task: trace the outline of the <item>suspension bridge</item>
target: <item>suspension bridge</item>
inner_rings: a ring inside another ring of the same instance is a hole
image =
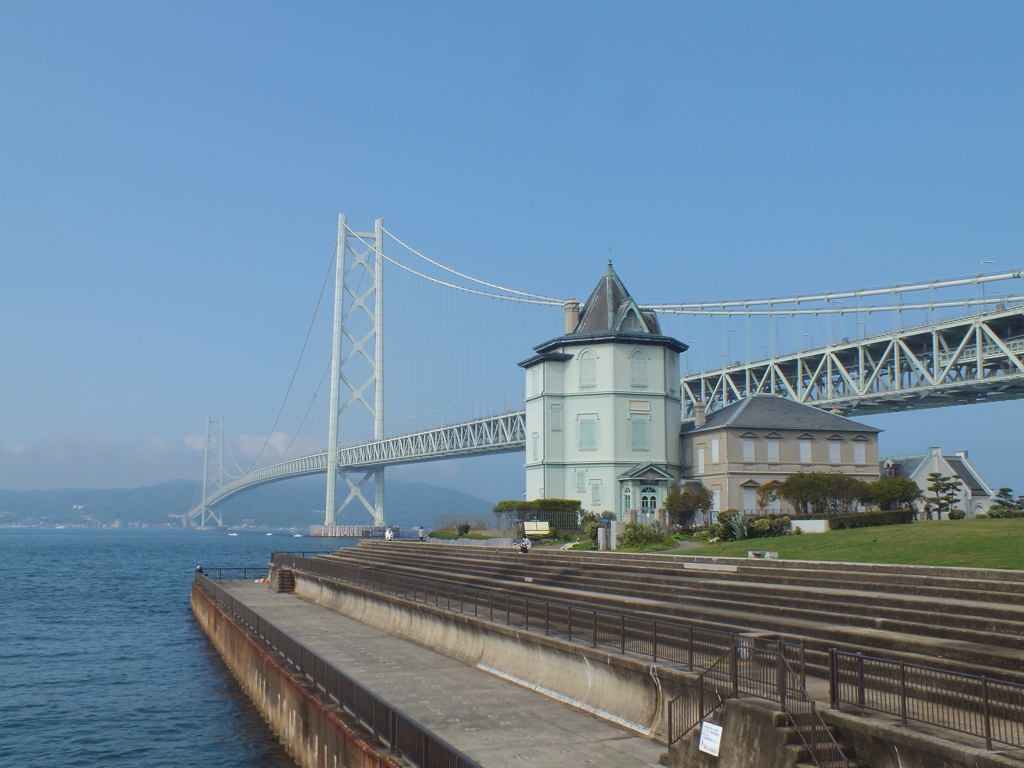
[[[297,438],[318,401],[316,393],[279,460],[258,466],[271,438],[247,470],[226,467],[224,423],[208,419],[202,494],[185,519],[194,525],[222,525],[215,504],[257,485],[310,474],[327,474],[325,525],[333,525],[339,512],[353,502],[369,512],[377,525],[384,525],[385,471],[388,466],[526,450],[522,373],[515,364],[558,329],[565,300],[504,287],[452,269],[409,246],[376,222],[373,231],[354,230],[341,215],[328,277],[333,270],[334,300],[329,363],[314,369],[330,388],[326,444],[321,450],[303,451]],[[711,411],[753,394],[769,393],[848,414],[881,413],[1024,397],[1024,270],[791,297],[641,305],[660,316],[665,333],[691,345],[680,380],[683,418],[691,417],[698,401]],[[298,442],[300,456],[286,456]],[[313,333],[316,312],[303,354]]]

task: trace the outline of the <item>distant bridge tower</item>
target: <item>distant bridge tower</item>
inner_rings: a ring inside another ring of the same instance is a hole
[[[354,406],[362,406],[373,420],[374,440],[384,439],[383,378],[383,254],[384,240],[383,219],[377,219],[373,232],[359,232],[348,229],[345,215],[339,215],[337,250],[328,450],[327,488],[325,525],[334,525],[337,512],[355,498],[373,515],[375,525],[384,526],[384,467],[364,472],[357,480],[349,472],[339,469],[341,415]],[[347,496],[341,504],[336,503],[338,476],[343,478],[348,488]],[[372,506],[363,494],[363,487],[372,476],[374,480],[375,498]],[[348,393],[342,403],[342,388]]]
[[[204,449],[204,462],[202,496],[200,508],[200,524],[203,528],[208,526],[208,521],[212,521],[218,527],[222,525],[221,518],[211,508],[208,503],[208,498],[225,484],[225,475],[223,461],[224,435],[224,421],[222,417],[218,422],[208,416],[206,441]],[[191,517],[186,516],[186,526],[190,523]],[[219,425],[219,429],[215,429],[215,425]]]

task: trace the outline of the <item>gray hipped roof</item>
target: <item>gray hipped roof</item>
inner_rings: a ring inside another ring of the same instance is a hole
[[[769,429],[822,430],[850,432],[851,431],[877,433],[881,430],[839,415],[775,395],[754,395],[708,414],[702,427],[695,427],[693,422],[684,422],[682,431],[686,432],[707,430],[725,427],[736,428]]]

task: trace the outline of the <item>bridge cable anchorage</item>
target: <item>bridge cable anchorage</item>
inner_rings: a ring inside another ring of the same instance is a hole
[[[562,306],[565,301],[508,288],[477,279],[440,265],[437,265],[455,274],[475,282],[509,293],[518,295],[502,295],[467,287],[428,275],[404,264],[389,256],[364,239],[357,233],[346,226],[350,234],[376,253],[381,258],[404,270],[424,279],[452,289],[486,297],[508,301],[547,306]],[[434,264],[437,263],[410,248],[409,250]],[[390,236],[404,246],[403,242]]]
[[[306,335],[285,394],[273,423],[260,450],[246,471],[251,471],[262,456],[269,444],[280,420],[295,382],[303,358],[309,343],[315,323],[332,271],[332,267],[337,256],[337,244],[335,244],[322,285]],[[300,426],[293,435],[288,447],[290,447],[298,433]],[[315,393],[309,407],[310,409],[317,395]]]

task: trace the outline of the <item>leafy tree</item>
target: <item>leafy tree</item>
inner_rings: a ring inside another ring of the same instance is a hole
[[[763,513],[770,505],[779,498],[779,481],[773,479],[765,483],[758,487],[755,493],[757,500],[757,507],[759,511]]]
[[[1024,496],[1019,496],[1015,499],[1013,495],[1013,489],[1006,487],[1001,487],[998,491],[995,498],[995,502],[990,508],[988,514],[994,517],[1009,517],[1014,516],[1018,513],[1024,513]]]
[[[913,503],[919,500],[923,494],[917,484],[908,478],[900,477],[882,477],[868,484],[868,494],[867,501],[883,511],[892,511],[912,508]]]
[[[927,520],[931,520],[934,512],[937,519],[941,520],[943,511],[947,513],[955,509],[959,491],[962,484],[959,475],[946,476],[939,472],[931,472],[927,477],[931,483],[926,489],[932,495],[925,498],[924,511]]]
[[[665,501],[665,508],[670,520],[684,528],[691,528],[698,514],[703,516],[713,508],[713,492],[706,488],[692,483],[682,486],[678,483],[672,483]]]
[[[778,495],[804,514],[833,514],[852,511],[868,496],[868,483],[841,473],[801,472],[789,476],[778,485]]]

